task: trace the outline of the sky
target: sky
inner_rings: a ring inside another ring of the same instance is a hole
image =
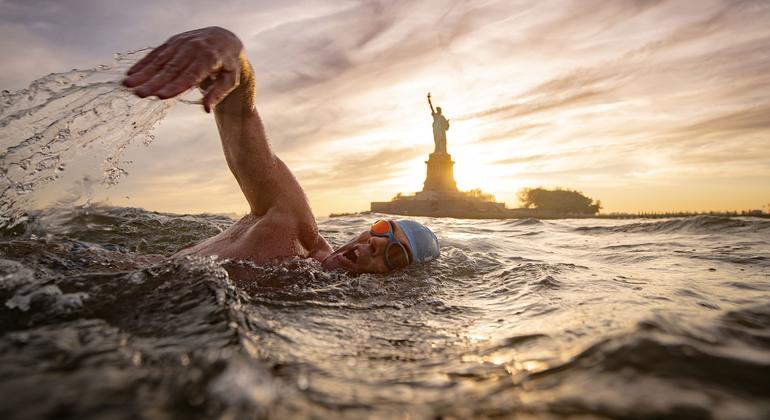
[[[303,186],[316,216],[369,209],[369,202],[422,190],[427,156],[433,149],[432,120],[425,96],[429,91],[450,121],[447,149],[454,159],[457,184],[462,189],[482,188],[510,207],[518,207],[517,194],[523,187],[571,188],[601,201],[606,212],[742,210],[770,206],[770,1],[661,0],[431,1],[293,1],[158,1],[70,0],[66,1],[0,0],[0,89],[14,91],[47,74],[111,63],[113,54],[158,45],[176,33],[212,25],[224,26],[240,37],[257,75],[257,104],[275,153],[287,163]],[[160,124],[149,147],[137,143],[127,151],[129,174],[118,186],[99,190],[96,195],[114,204],[181,213],[244,213],[249,209],[225,163],[213,118],[194,105],[179,103]]]

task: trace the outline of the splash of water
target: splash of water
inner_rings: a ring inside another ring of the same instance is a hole
[[[112,65],[103,65],[90,69],[51,74],[36,80],[27,88],[16,92],[2,91],[0,95],[0,227],[14,224],[23,219],[25,211],[44,204],[40,193],[41,187],[60,178],[70,164],[83,154],[93,155],[100,172],[97,180],[108,186],[114,185],[127,173],[124,167],[127,162],[121,160],[126,147],[137,140],[147,144],[153,140],[152,129],[166,114],[175,101],[146,100],[136,97],[120,83],[127,69],[147,53],[146,49],[116,55]]]

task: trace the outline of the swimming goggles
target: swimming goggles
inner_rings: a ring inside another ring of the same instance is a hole
[[[409,252],[403,244],[395,238],[394,234],[395,228],[392,221],[378,220],[370,227],[370,235],[377,237],[388,237],[388,243],[384,254],[385,258],[385,262],[389,270],[393,270],[403,268],[409,265],[411,261]]]

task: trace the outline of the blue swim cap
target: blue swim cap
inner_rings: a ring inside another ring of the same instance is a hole
[[[413,262],[426,262],[435,259],[440,255],[439,244],[438,240],[434,233],[428,228],[422,224],[411,220],[396,220],[394,221],[405,234],[409,242],[411,249]]]

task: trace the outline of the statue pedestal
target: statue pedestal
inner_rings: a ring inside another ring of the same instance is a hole
[[[427,174],[423,190],[424,191],[458,192],[453,173],[453,167],[454,163],[451,159],[451,155],[444,153],[431,153],[427,162]]]

